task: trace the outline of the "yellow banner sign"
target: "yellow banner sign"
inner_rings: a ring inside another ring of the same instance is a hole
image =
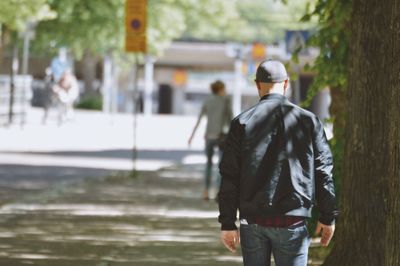
[[[252,51],[252,55],[253,59],[261,59],[263,60],[266,56],[266,46],[261,43],[256,43],[258,42],[254,43],[253,44]]]
[[[147,46],[146,41],[147,7],[147,0],[126,0],[125,5],[125,29],[126,34],[125,43],[125,50],[128,52],[146,52],[146,48]]]
[[[125,50],[128,52],[141,52],[145,53],[146,51],[147,44],[146,40],[146,36],[144,34],[142,35],[127,35],[125,39]]]
[[[187,72],[184,70],[175,70],[173,74],[173,80],[175,85],[180,86],[186,85],[187,81]]]

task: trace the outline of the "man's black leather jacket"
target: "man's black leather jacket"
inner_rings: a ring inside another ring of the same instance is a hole
[[[338,213],[332,176],[332,155],[324,131],[323,125],[315,115],[289,102],[285,96],[278,94],[268,94],[262,98],[258,104],[233,119],[221,161],[219,165],[222,181],[218,197],[220,213],[219,220],[222,230],[236,230],[235,222],[238,208],[240,213],[240,218],[249,218],[257,216],[268,216],[285,215],[310,217],[312,208],[315,204],[320,212],[319,221],[324,224],[333,224]]]

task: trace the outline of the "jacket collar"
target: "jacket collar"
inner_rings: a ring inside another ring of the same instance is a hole
[[[277,93],[269,93],[260,98],[260,101],[269,100],[279,100],[283,101],[287,99],[284,95]]]

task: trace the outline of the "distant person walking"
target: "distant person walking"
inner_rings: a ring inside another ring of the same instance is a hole
[[[188,142],[190,146],[193,138],[203,116],[205,115],[207,119],[207,123],[205,135],[205,150],[207,161],[205,171],[205,185],[203,193],[203,200],[209,200],[209,192],[211,184],[213,163],[212,159],[216,149],[219,149],[219,153],[221,152],[225,136],[228,130],[229,124],[232,118],[232,110],[230,101],[228,96],[226,96],[225,85],[222,81],[217,80],[210,85],[212,93],[204,102],[196,124],[190,137]]]
[[[53,79],[55,82],[59,82],[59,81],[67,70],[71,68],[71,65],[68,59],[68,53],[67,48],[63,47],[59,49],[58,54],[57,56],[52,59],[50,66],[52,75],[53,75]]]
[[[313,206],[317,206],[320,214],[316,232],[322,234],[321,243],[324,247],[328,245],[334,233],[336,217],[338,213],[335,201],[335,191],[332,177],[333,159],[324,131],[323,125],[316,115],[289,102],[285,95],[288,85],[288,76],[284,66],[280,61],[267,60],[260,64],[256,72],[256,84],[260,98],[259,103],[239,115],[232,121],[225,149],[219,166],[222,179],[218,198],[220,214],[219,221],[221,225],[221,238],[225,246],[233,252],[240,241],[245,266],[261,266],[270,265],[273,254],[276,266],[307,266],[309,239],[305,218],[310,217]],[[237,219],[237,209],[240,214],[240,237],[235,223]]]
[[[68,119],[72,119],[74,114],[73,105],[77,99],[79,95],[79,88],[77,80],[70,70],[66,70],[63,74],[58,82],[54,85],[53,90],[57,96],[59,113],[58,120],[59,126]]]
[[[55,94],[53,90],[54,85],[54,81],[50,66],[45,71],[44,85],[43,96],[42,101],[43,99],[43,107],[44,111],[42,120],[42,124],[46,124],[48,118],[49,112],[55,101]]]

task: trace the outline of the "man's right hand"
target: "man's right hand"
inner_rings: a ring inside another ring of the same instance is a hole
[[[335,225],[326,225],[319,222],[318,221],[317,227],[315,233],[317,235],[321,234],[322,231],[321,241],[320,242],[322,246],[328,246],[333,236],[335,229]]]
[[[221,231],[221,239],[226,248],[229,250],[233,253],[237,252],[236,251],[236,246],[240,243],[240,239],[238,230],[233,230],[229,231]]]

